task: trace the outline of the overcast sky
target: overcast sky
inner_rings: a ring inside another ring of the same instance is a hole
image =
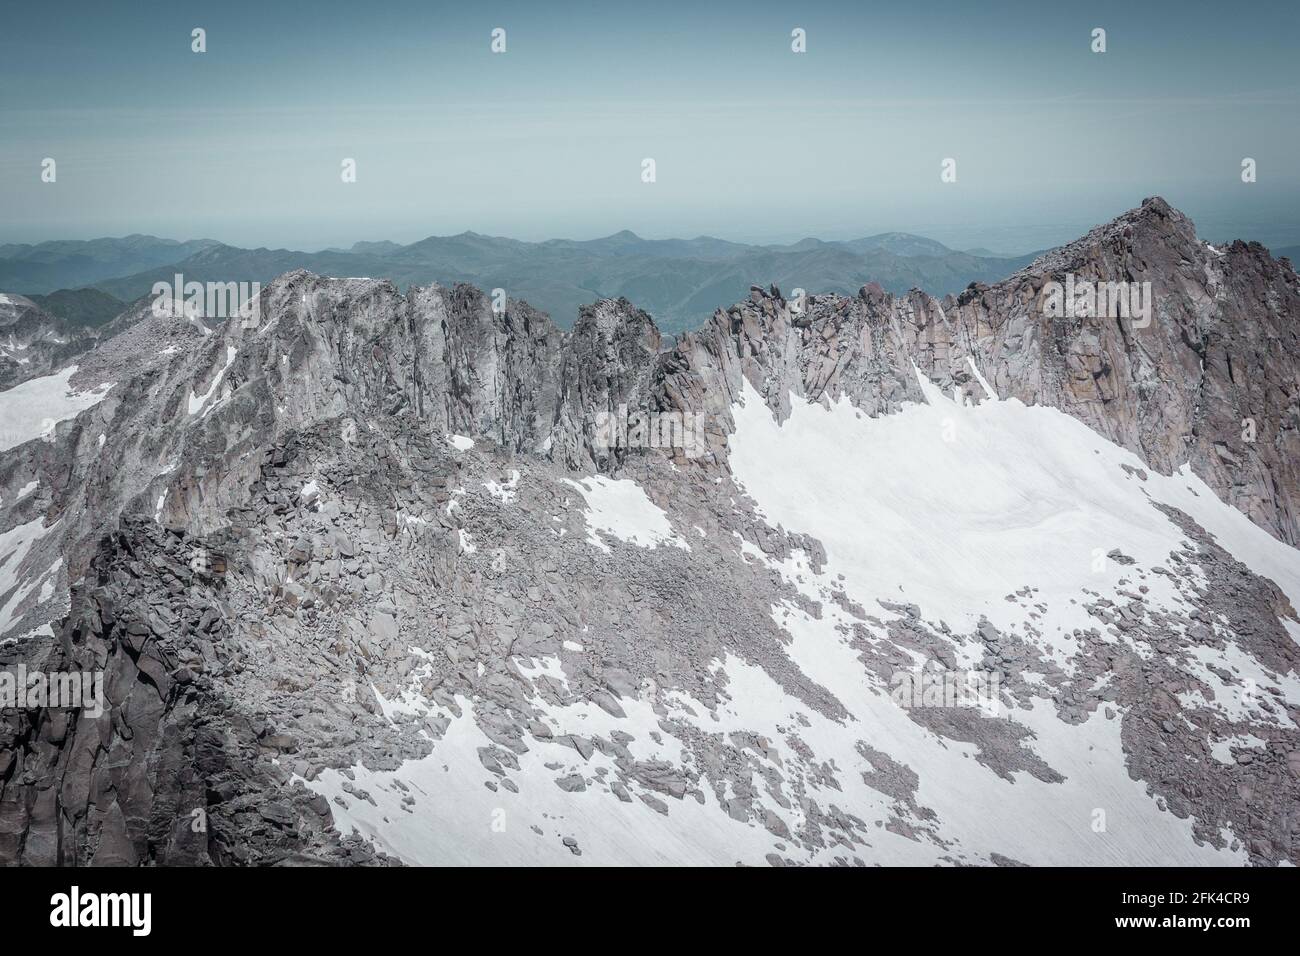
[[[0,242],[132,233],[311,249],[381,238],[403,241],[469,230],[524,239],[596,237],[627,228],[648,237],[712,235],[743,241],[848,238],[897,228],[951,243],[1017,253],[1061,242],[1157,193],[1192,216],[1207,239],[1256,238],[1274,246],[1300,243],[1300,71],[1296,48],[1300,3],[969,2],[845,3],[691,2],[595,3],[275,2],[8,4],[0,30]],[[1258,182],[1241,183],[1242,158],[1257,160]],[[957,182],[940,182],[941,161],[956,159]],[[791,30],[806,30],[807,53],[791,52]],[[491,30],[506,30],[506,53],[491,53]],[[191,52],[194,27],[206,29],[207,53]],[[1095,27],[1107,30],[1105,54],[1089,49]],[[57,162],[57,182],[40,181],[45,157]],[[356,160],[357,182],[339,178],[344,158]],[[644,158],[656,160],[656,182],[641,182]]]

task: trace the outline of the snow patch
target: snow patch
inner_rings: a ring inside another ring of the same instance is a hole
[[[72,418],[85,409],[92,407],[102,401],[114,383],[104,383],[91,390],[79,391],[73,389],[69,381],[77,371],[79,366],[73,365],[57,373],[29,380],[0,393],[0,452],[15,447],[33,439],[50,435],[59,422]]]
[[[208,388],[201,396],[197,396],[191,389],[188,402],[188,414],[192,416],[198,413],[208,401],[220,385],[226,372],[233,363],[237,352],[235,347],[227,345],[225,363],[216,373]]]
[[[23,581],[20,568],[34,544],[48,533],[43,516],[25,524],[19,525],[0,535],[0,597],[5,599],[0,609],[0,636],[4,636],[22,616],[17,609],[29,593],[50,573],[56,571],[61,564],[61,559],[51,568],[43,574]]]
[[[521,473],[516,469],[512,469],[509,479],[499,484],[491,480],[485,482],[484,486],[491,495],[507,505],[514,500],[517,494],[517,488]]]
[[[1239,734],[1224,738],[1210,741],[1211,756],[1217,761],[1224,764],[1232,764],[1236,762],[1232,752],[1234,748],[1243,749],[1264,749],[1267,745],[1267,741],[1250,734]]]
[[[587,506],[586,520],[588,532],[587,539],[592,546],[608,553],[610,549],[597,532],[605,532],[620,540],[646,548],[667,544],[690,550],[689,544],[675,534],[665,512],[652,502],[640,485],[630,479],[612,479],[603,475],[592,475],[577,481],[570,479],[564,480],[582,494]]]
[[[15,504],[33,491],[39,486],[39,478],[29,482],[20,488],[13,499]],[[0,504],[3,504],[3,498],[0,498]]]

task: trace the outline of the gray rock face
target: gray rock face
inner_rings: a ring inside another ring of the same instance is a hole
[[[517,451],[531,451],[554,411],[561,334],[549,320],[523,303],[509,302],[498,315],[487,296],[471,287],[413,289],[403,298],[390,283],[356,280],[326,281],[299,271],[280,278],[267,291],[263,309],[272,317],[268,335],[258,330],[246,337],[249,346],[237,374],[258,379],[288,414],[278,423],[298,425],[341,414],[415,414],[434,432],[485,436]]]
[[[179,533],[163,530],[147,519],[127,519],[118,532],[103,539],[87,580],[74,589],[71,611],[57,639],[31,655],[21,645],[0,651],[0,665],[11,665],[19,653],[29,666],[49,673],[103,671],[105,708],[99,715],[50,707],[0,715],[0,865],[113,866],[380,862],[366,843],[342,843],[305,789],[288,787],[289,773],[273,759],[292,741],[237,705],[222,686],[228,668],[241,666],[232,651],[222,592],[222,576],[190,568],[206,550]]]
[[[982,399],[981,376],[1001,398],[1056,407],[1167,475],[1184,464],[1278,540],[1296,544],[1300,293],[1295,275],[1253,244],[1210,250],[1163,200],[1152,200],[1002,282],[938,301],[922,293],[786,296],[761,287],[667,349],[651,318],[624,299],[586,307],[569,335],[527,305],[464,286],[397,289],[389,282],[286,273],[263,289],[256,318],[203,323],[153,315],[138,305],[77,360],[86,382],[116,382],[106,397],[52,434],[0,454],[0,568],[14,582],[1,596],[0,666],[103,671],[109,705],[101,717],[44,706],[0,714],[0,863],[387,863],[379,845],[412,861],[703,861],[683,834],[734,834],[707,862],[1021,862],[1025,847],[963,845],[914,762],[871,735],[874,721],[795,660],[792,618],[826,622],[867,681],[884,686],[918,661],[998,675],[1006,707],[1050,714],[1063,730],[1119,718],[1125,767],[1187,829],[1187,841],[1261,864],[1300,858],[1293,808],[1300,793],[1300,702],[1287,682],[1300,674],[1286,594],[1232,557],[1184,513],[1167,511],[1187,539],[1159,566],[1101,547],[1125,578],[1115,591],[1080,590],[1072,601],[1096,626],[1075,628],[1069,661],[1044,650],[1043,606],[1028,585],[1002,598],[1023,611],[1020,630],[936,620],[909,598],[822,583],[827,548],[811,536],[771,524],[732,477],[733,412],[747,382],[784,421],[794,400],[849,401],[866,417],[888,416],[925,400],[920,379]],[[908,724],[1002,781],[1065,789],[1076,785],[1027,725],[966,710],[916,710]],[[1045,315],[1048,282],[1151,282],[1152,321]],[[623,408],[700,417],[702,449],[604,442],[597,421]],[[1220,696],[1260,683],[1253,716],[1215,706],[1201,657],[1241,650],[1271,677],[1225,671]],[[665,521],[655,540],[630,539],[592,503],[604,488]],[[625,843],[574,825],[604,806],[635,833]],[[427,818],[463,840],[392,836]],[[492,843],[446,821],[477,806]],[[744,691],[752,668],[775,688],[775,704]],[[1178,610],[1146,599],[1169,581]],[[770,703],[777,717],[765,724],[743,707]],[[1135,488],[1150,476],[1126,467]],[[832,732],[850,745],[832,754]]]
[[[32,378],[43,376],[72,364],[81,355],[94,347],[98,337],[96,330],[75,325],[52,316],[27,297],[10,294],[0,294],[0,390],[6,390]]]
[[[629,449],[598,440],[595,431],[598,414],[617,417],[621,406],[656,411],[651,394],[662,339],[650,316],[625,300],[604,300],[583,309],[566,344],[560,392],[548,451],[552,458],[578,469],[609,471],[627,456]]]
[[[1196,239],[1193,224],[1158,198],[1150,201],[991,287],[973,286],[959,297],[936,300],[917,290],[899,299],[867,286],[855,297],[811,296],[801,314],[776,290],[754,290],[749,301],[719,312],[701,332],[689,335],[661,363],[663,400],[726,420],[743,374],[782,416],[791,393],[811,400],[847,398],[869,415],[889,414],[905,401],[921,401],[916,369],[950,393],[954,387],[981,396],[971,361],[1001,397],[1059,408],[1167,474],[1189,463],[1220,495],[1289,545],[1300,542],[1300,299],[1300,279],[1257,244],[1236,243],[1218,252]],[[1044,290],[1048,282],[1064,282],[1068,272],[1081,281],[1151,283],[1151,325],[1137,329],[1130,320],[1103,317],[1055,318],[1045,315]]]

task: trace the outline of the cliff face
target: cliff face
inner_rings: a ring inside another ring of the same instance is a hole
[[[214,573],[208,549],[148,520],[129,520],[101,542],[87,579],[72,590],[71,611],[57,637],[32,655],[21,645],[0,651],[4,666],[22,661],[29,671],[103,674],[103,713],[36,707],[0,716],[0,865],[87,866],[371,863],[379,859],[369,846],[326,837],[329,814],[326,800],[286,786],[288,774],[272,759],[292,743],[264,719],[238,706],[225,680],[236,661],[222,592],[223,568]]]
[[[286,273],[263,289],[257,315],[204,324],[140,311],[121,320],[79,363],[73,387],[113,386],[98,403],[0,456],[2,664],[50,671],[102,670],[109,704],[100,717],[40,706],[0,717],[0,863],[442,862],[569,860],[581,842],[527,842],[600,791],[590,838],[598,861],[682,860],[988,862],[1016,856],[1016,826],[983,834],[929,787],[987,786],[987,813],[1027,813],[1079,784],[1095,747],[1123,779],[1104,799],[1140,780],[1162,805],[1124,804],[1152,833],[1108,848],[1044,818],[1041,862],[1295,861],[1300,702],[1291,602],[1300,489],[1300,282],[1256,244],[1208,248],[1183,216],[1156,198],[999,283],[942,299],[865,287],[854,297],[759,289],[668,347],[648,314],[621,298],[586,307],[568,335],[527,305],[464,286],[397,289],[389,282]],[[1051,581],[1009,579],[942,606],[909,596],[926,582],[884,583],[890,566],[953,551],[936,594],[989,554],[1029,554],[1049,539],[1109,561],[1054,569]],[[883,713],[873,694],[917,660],[998,675],[1016,720],[993,720],[971,711]],[[900,474],[867,537],[890,561],[850,560],[813,508],[850,471],[843,522]],[[696,446],[609,440],[601,425],[624,410],[699,421]],[[1055,284],[1136,289],[1137,316],[1094,315],[1057,308]],[[526,834],[482,844],[472,808],[518,796]],[[1080,531],[1037,514],[1001,552],[976,549],[1036,497],[1071,510]],[[963,529],[961,484],[992,471],[1013,491]],[[938,434],[961,415],[1003,458],[952,458]],[[1147,552],[1123,551],[1124,520],[1098,526],[1092,516],[1121,506]],[[1218,510],[1215,494],[1276,538],[1262,543]],[[852,439],[816,444],[817,409]],[[959,485],[935,501],[925,495],[936,467]],[[1261,704],[1234,704],[1243,681],[1267,688]],[[797,476],[784,492],[764,491],[764,473]],[[447,838],[399,829],[426,820]],[[755,434],[774,447],[759,468]],[[1085,507],[1091,481],[1108,492]],[[943,763],[966,746],[976,760]]]
[[[790,393],[813,400],[847,398],[869,415],[889,414],[906,402],[923,401],[916,370],[945,390],[983,397],[971,361],[1000,397],[1058,408],[1167,474],[1188,463],[1224,498],[1288,544],[1300,542],[1300,279],[1261,246],[1239,242],[1218,251],[1197,240],[1192,223],[1159,199],[1153,199],[992,287],[974,286],[956,298],[935,299],[917,291],[899,299],[867,286],[855,298],[813,295],[801,311],[776,290],[753,289],[750,300],[719,312],[704,329],[685,338],[657,367],[659,391],[669,403],[704,410],[725,421],[744,375],[780,414],[787,413]],[[1131,318],[1049,316],[1047,283],[1065,284],[1068,275],[1077,283],[1150,283],[1150,324],[1138,329]]]

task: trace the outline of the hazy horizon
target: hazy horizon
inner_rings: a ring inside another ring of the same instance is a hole
[[[1300,244],[1299,87],[1291,44],[1300,10],[1272,0],[1243,12],[1210,3],[1098,3],[1081,12],[1014,0],[977,7],[952,1],[873,11],[851,3],[658,4],[654,9],[494,3],[468,11],[404,2],[364,10],[330,0],[308,6],[235,3],[204,13],[159,3],[72,3],[59,18],[33,7],[15,7],[0,41],[0,243],[132,234],[213,238],[234,246],[315,250],[383,239],[404,243],[468,231],[519,239],[596,238],[628,229],[647,239],[707,235],[756,245],[909,231],[951,246],[1020,254],[1065,242],[1157,194],[1186,213],[1209,239],[1247,238],[1278,246]],[[1257,182],[1240,181],[1245,156],[1259,164]],[[957,181],[940,182],[941,162],[956,159]],[[1093,29],[1106,29],[1106,52],[1090,50]],[[40,179],[45,158],[57,161],[57,182]],[[356,182],[341,182],[343,160],[356,160]],[[205,29],[206,52],[192,51],[192,29]],[[791,31],[806,32],[806,53],[793,53]],[[505,53],[490,50],[496,28],[505,29]],[[655,159],[655,182],[641,181],[645,158]]]
[[[1081,237],[1091,230],[1140,205],[1140,201],[1095,221],[1070,224],[1008,226],[979,232],[978,227],[956,233],[968,237],[963,240],[950,240],[944,230],[927,231],[911,228],[883,228],[835,235],[807,233],[782,235],[772,238],[749,238],[710,232],[706,233],[650,235],[628,228],[594,234],[525,236],[487,232],[470,226],[457,232],[413,234],[399,238],[387,235],[363,236],[338,242],[290,244],[231,241],[219,235],[165,235],[137,230],[112,234],[96,233],[81,235],[63,234],[41,238],[8,237],[0,240],[0,244],[38,245],[44,242],[120,240],[133,236],[143,236],[183,243],[207,240],[235,248],[281,250],[314,253],[329,250],[349,251],[357,243],[393,242],[405,246],[425,240],[473,234],[492,238],[537,243],[552,241],[584,242],[605,239],[626,232],[648,241],[712,239],[753,246],[785,246],[809,239],[831,242],[844,242],[892,233],[902,233],[936,241],[957,252],[982,251],[998,257],[1013,258],[1063,245]],[[1200,238],[1217,243],[1237,239],[1258,241],[1269,247],[1284,248],[1300,244],[1300,231],[1290,237],[1284,233],[1270,243],[1249,230],[1209,232],[1195,216],[1191,216]],[[1027,237],[1040,234],[1044,239],[1037,243],[1023,239],[1019,245],[1007,244],[1007,236]]]

